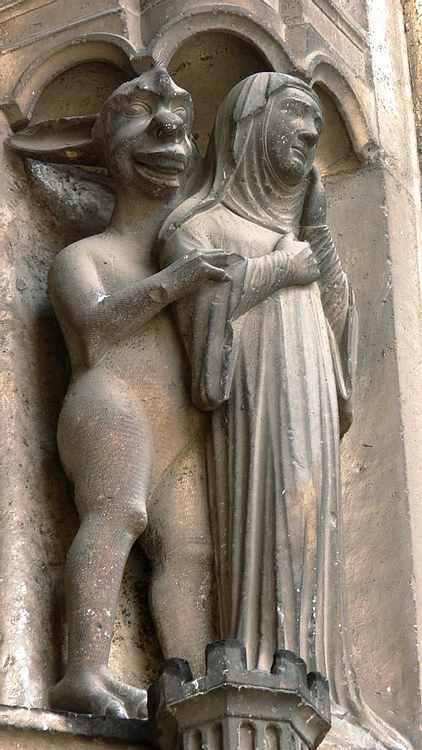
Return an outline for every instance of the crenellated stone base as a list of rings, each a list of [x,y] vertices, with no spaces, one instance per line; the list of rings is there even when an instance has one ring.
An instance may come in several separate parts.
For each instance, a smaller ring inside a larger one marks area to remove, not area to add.
[[[306,663],[290,651],[279,651],[275,655],[271,672],[247,669],[245,648],[241,642],[233,640],[222,640],[208,645],[206,655],[207,671],[204,677],[193,680],[188,663],[180,659],[170,659],[163,664],[159,685],[150,689],[150,719],[153,739],[164,750],[173,750],[179,744],[186,750],[258,750],[311,750],[320,744],[330,728],[330,703],[327,681],[318,673],[306,673]]]

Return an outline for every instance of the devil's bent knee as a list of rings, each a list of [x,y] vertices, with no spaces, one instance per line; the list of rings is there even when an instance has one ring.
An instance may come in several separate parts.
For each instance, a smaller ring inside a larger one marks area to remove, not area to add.
[[[139,504],[132,502],[122,504],[118,503],[105,515],[110,519],[110,521],[121,527],[126,531],[137,537],[145,531],[148,523],[148,517],[145,505],[145,503]]]
[[[130,533],[135,538],[144,532],[148,523],[148,517],[146,507],[146,502],[142,499],[122,497],[121,493],[111,493],[93,496],[88,494],[75,491],[75,500],[82,521],[89,518],[96,518],[98,523]]]
[[[132,533],[136,537],[140,536],[146,529],[148,522],[148,518],[146,508],[136,508],[132,507],[126,510],[122,514],[122,520],[125,525],[126,529]]]

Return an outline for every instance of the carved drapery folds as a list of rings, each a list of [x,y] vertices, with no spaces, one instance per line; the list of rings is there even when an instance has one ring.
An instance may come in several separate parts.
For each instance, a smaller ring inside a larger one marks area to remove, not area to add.
[[[312,83],[324,103],[326,122],[315,161],[325,180],[331,236],[323,229],[304,229],[299,238],[323,256],[333,238],[356,291],[363,337],[355,425],[343,441],[345,541],[353,648],[359,679],[369,703],[385,718],[394,716],[399,730],[415,732],[417,703],[416,648],[413,634],[414,608],[409,582],[412,570],[405,489],[409,472],[400,438],[401,415],[398,404],[404,376],[403,352],[396,363],[392,313],[403,330],[407,307],[391,299],[389,255],[396,253],[395,268],[410,267],[415,223],[410,190],[396,195],[394,164],[401,145],[387,143],[377,107],[381,96],[373,81],[369,62],[374,53],[362,3],[303,0],[288,4],[243,0],[221,4],[167,0],[157,3],[111,0],[107,3],[30,3],[22,15],[19,2],[0,9],[0,20],[6,33],[2,59],[4,134],[66,115],[94,116],[117,86],[148,69],[152,59],[165,62],[176,83],[192,92],[197,114],[193,131],[204,154],[218,106],[238,79],[259,71],[274,70],[291,73]],[[10,456],[10,478],[5,488],[8,505],[5,529],[15,556],[4,560],[5,602],[4,647],[4,703],[46,707],[48,689],[63,676],[66,630],[63,597],[64,558],[78,527],[77,514],[55,450],[55,427],[69,377],[67,357],[45,292],[47,268],[60,248],[106,228],[117,188],[103,169],[47,164],[35,151],[24,168],[15,155],[4,156],[8,256],[6,336],[12,355],[5,368],[13,374],[6,390],[6,418],[16,425],[5,440]],[[147,588],[152,574],[143,553],[133,551],[125,576],[111,656],[112,672],[142,690],[155,675],[163,652],[171,656],[171,639],[160,649],[147,610]],[[183,478],[184,496],[203,493],[205,470],[203,454],[193,451],[156,491],[151,511],[159,528],[162,512],[160,497],[169,495],[176,473]],[[233,327],[233,340],[244,358],[254,354],[239,332],[248,303],[235,288],[221,304],[223,341],[229,325]],[[177,381],[168,378],[165,351],[154,371],[162,376],[153,398],[161,403]],[[145,550],[163,564],[161,539],[174,530],[169,526],[145,539]],[[189,379],[180,353],[181,410],[190,410]],[[209,555],[209,541],[203,544],[205,518],[196,516],[197,560]],[[352,348],[352,335],[339,343],[336,378]],[[248,269],[250,287],[273,274],[274,269]],[[165,312],[163,324],[176,349],[179,344],[170,312]],[[344,287],[345,308],[353,330],[354,299]],[[192,406],[197,441],[203,440],[201,420]],[[172,564],[184,566],[184,550],[174,548]],[[227,199],[226,212],[242,205],[238,194]],[[394,234],[391,216],[408,221]],[[192,544],[193,526],[181,537],[186,548]],[[180,532],[186,525],[186,513],[173,519]],[[218,427],[216,412],[214,435],[225,434],[226,422]],[[156,229],[172,208],[167,199]],[[233,366],[227,346],[227,367],[243,382]],[[159,603],[161,579],[158,574],[154,582]],[[219,633],[203,633],[201,644]],[[337,523],[337,510],[331,510],[330,524]],[[347,402],[347,371],[342,394]],[[332,329],[345,323],[333,317]],[[400,253],[411,258],[403,267]],[[392,160],[382,160],[391,147]],[[168,431],[163,418],[161,438]],[[390,216],[379,208],[389,204]],[[405,435],[412,426],[407,416]],[[168,638],[160,631],[161,645]],[[393,404],[385,416],[385,403]],[[385,179],[384,164],[391,170]]]

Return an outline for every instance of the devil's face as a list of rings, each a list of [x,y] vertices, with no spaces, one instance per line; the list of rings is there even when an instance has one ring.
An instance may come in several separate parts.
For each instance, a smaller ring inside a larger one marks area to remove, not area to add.
[[[179,187],[181,177],[186,167],[192,148],[190,139],[193,119],[193,113],[191,97],[186,91],[177,87],[164,69],[153,69],[121,87],[109,98],[101,115],[102,119],[103,147],[108,168],[117,183],[127,186],[135,186],[145,192],[156,194],[165,191],[171,191]]]

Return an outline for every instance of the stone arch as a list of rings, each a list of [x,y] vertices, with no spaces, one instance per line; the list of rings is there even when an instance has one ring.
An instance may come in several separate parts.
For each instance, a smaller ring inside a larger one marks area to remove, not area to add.
[[[314,89],[321,100],[324,108],[325,122],[318,144],[315,160],[316,165],[324,177],[342,172],[350,172],[360,168],[362,164],[362,158],[360,154],[356,154],[347,126],[330,91],[320,84],[315,84]]]
[[[129,60],[135,55],[135,51],[127,40],[107,34],[96,34],[75,43],[62,45],[50,50],[42,58],[38,58],[29,65],[22,75],[14,89],[10,104],[4,107],[11,126],[15,128],[27,122],[31,117],[37,102],[46,86],[61,74],[74,67],[89,62],[105,63],[122,71],[127,79],[133,77],[134,73]]]
[[[284,25],[280,17],[269,6],[261,6],[259,16],[250,10],[229,4],[223,13],[217,14],[210,8],[201,6],[187,10],[171,17],[169,21],[164,22],[151,41],[148,46],[148,52],[156,59],[160,60],[167,65],[181,45],[191,37],[201,32],[221,31],[241,38],[247,43],[256,49],[261,56],[268,61],[269,69],[285,71],[289,70],[291,66],[291,60],[282,41],[283,37]],[[133,63],[136,70],[136,60]]]
[[[360,160],[364,163],[371,159],[378,150],[376,123],[371,121],[370,112],[362,106],[361,99],[350,82],[331,62],[321,57],[316,57],[309,66],[309,75],[312,85],[318,85],[325,90],[334,102],[345,123],[355,151]],[[365,95],[370,97],[370,92],[365,88]]]

